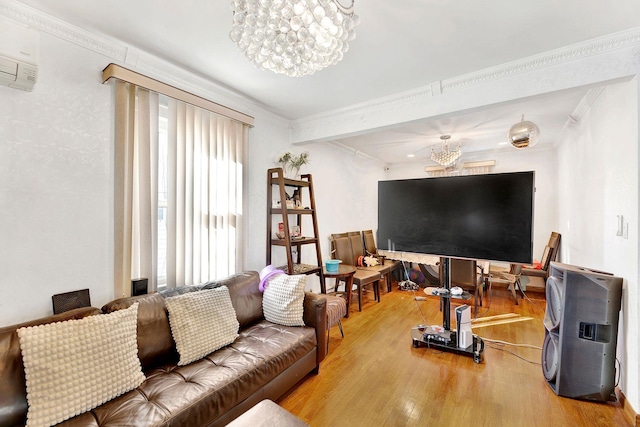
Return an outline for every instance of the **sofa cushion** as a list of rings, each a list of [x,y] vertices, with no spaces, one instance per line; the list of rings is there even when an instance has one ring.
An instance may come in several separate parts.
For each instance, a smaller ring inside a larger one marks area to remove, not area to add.
[[[75,319],[80,319],[88,316],[101,314],[100,308],[84,307],[55,315],[42,318],[19,324],[0,328],[0,426],[6,426],[25,425],[26,421],[27,407],[25,376],[17,329],[23,327],[32,326]]]
[[[140,385],[145,380],[137,354],[136,331],[138,306],[134,304],[130,308],[115,313],[17,329],[22,353],[26,378],[28,409],[26,426],[49,426],[94,408]]]
[[[263,301],[263,309],[265,319],[277,324],[288,326],[304,326],[303,316],[304,308],[304,299],[306,279],[306,275],[291,275],[282,274],[270,278],[264,292]]]
[[[177,350],[180,356],[179,365],[185,365],[200,359],[218,349],[233,342],[238,336],[239,323],[236,318],[236,314],[231,302],[228,288],[224,285],[213,289],[209,289],[166,298],[165,302],[169,315],[169,321]]]

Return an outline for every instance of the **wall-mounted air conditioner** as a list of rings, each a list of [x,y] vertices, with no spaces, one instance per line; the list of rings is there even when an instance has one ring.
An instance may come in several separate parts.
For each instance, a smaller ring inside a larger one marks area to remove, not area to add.
[[[19,24],[4,17],[0,17],[0,85],[3,85],[31,92],[37,80],[37,61],[39,38],[39,33],[38,31]]]

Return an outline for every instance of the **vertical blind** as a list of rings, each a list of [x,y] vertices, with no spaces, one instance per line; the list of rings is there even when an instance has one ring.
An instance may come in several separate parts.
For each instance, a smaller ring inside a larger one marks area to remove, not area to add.
[[[148,277],[150,291],[164,286],[171,287],[195,284],[232,274],[241,269],[241,259],[243,165],[249,125],[171,97],[161,95],[138,85],[116,79],[115,100],[115,292],[117,296],[131,295],[131,278]]]

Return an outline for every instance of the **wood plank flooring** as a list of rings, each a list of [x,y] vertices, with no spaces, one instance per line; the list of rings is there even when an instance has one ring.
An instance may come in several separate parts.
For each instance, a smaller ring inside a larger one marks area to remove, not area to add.
[[[426,301],[415,301],[411,292],[398,290],[395,286],[391,293],[382,293],[382,303],[375,303],[372,292],[366,295],[362,312],[357,312],[357,302],[352,306],[350,319],[343,319],[344,339],[336,326],[331,329],[329,354],[322,363],[319,375],[310,375],[277,403],[314,427],[333,426],[618,426],[629,426],[619,402],[602,403],[588,402],[556,396],[546,383],[539,364],[542,350],[486,343],[483,362],[477,365],[471,358],[426,348],[413,348],[409,333],[416,324],[440,325],[443,321],[437,298],[428,297]],[[474,322],[473,332],[484,338],[542,346],[544,335],[543,323],[545,302],[543,294],[529,292],[530,300],[521,300],[517,307],[505,289],[494,290],[491,300],[486,294],[480,320]]]

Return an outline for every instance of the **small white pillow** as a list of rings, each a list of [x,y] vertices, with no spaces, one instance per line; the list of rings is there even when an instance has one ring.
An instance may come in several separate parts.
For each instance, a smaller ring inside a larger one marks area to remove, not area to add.
[[[193,292],[166,298],[165,303],[168,311],[171,330],[180,358],[178,365],[185,365],[200,359],[216,350],[234,342],[238,336],[239,324],[231,300],[228,288],[224,285],[216,288]]]
[[[145,379],[138,356],[137,339],[137,315],[138,303],[128,308],[108,314],[96,315],[77,320],[71,320],[17,329],[25,370],[28,406],[27,427],[50,426],[90,410],[140,385]]]
[[[291,275],[282,274],[270,278],[264,292],[263,299],[263,311],[266,320],[278,324],[286,326],[304,326],[303,314],[304,308],[304,299],[306,279],[306,275]]]

